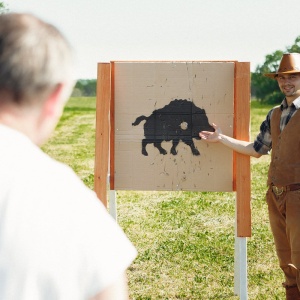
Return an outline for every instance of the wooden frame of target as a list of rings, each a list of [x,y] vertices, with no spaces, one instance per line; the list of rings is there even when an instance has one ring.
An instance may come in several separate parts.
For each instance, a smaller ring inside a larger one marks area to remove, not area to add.
[[[120,62],[98,63],[95,171],[95,190],[102,202],[107,206],[107,175],[110,174],[110,190],[157,190],[222,191],[237,191],[237,234],[241,237],[251,237],[250,190],[250,158],[234,152],[219,144],[209,144],[199,139],[197,134],[202,130],[211,130],[211,123],[215,121],[222,129],[224,134],[243,140],[249,141],[250,107],[250,66],[249,62],[225,61],[197,61],[185,62],[178,61],[174,62]]]
[[[211,123],[216,123],[221,127],[224,134],[249,142],[250,106],[250,63],[234,61],[144,61],[115,61],[98,65],[96,123],[95,172],[95,191],[103,203],[107,207],[107,190],[123,190],[208,191],[236,191],[236,236],[242,238],[251,237],[250,184],[250,157],[233,152],[221,144],[207,143],[199,139],[199,132],[203,130],[212,130]],[[239,263],[239,272],[245,272],[246,265]],[[246,276],[241,276],[240,281],[244,281]],[[106,182],[109,174],[109,186]],[[240,255],[244,251],[237,251]],[[237,286],[244,286],[241,282]]]

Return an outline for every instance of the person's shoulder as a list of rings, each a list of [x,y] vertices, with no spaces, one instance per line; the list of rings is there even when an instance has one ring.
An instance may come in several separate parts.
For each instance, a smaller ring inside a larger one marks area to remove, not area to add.
[[[275,114],[281,113],[282,109],[282,105],[277,105],[275,106],[271,109],[270,110],[268,114],[268,115],[271,120],[271,117]]]
[[[281,105],[277,105],[273,107],[270,111],[281,110],[282,108],[282,106]]]
[[[270,121],[271,118],[274,113],[274,112],[278,112],[281,111],[281,105],[277,105],[273,107],[268,111],[266,119],[268,120],[266,121]]]
[[[64,163],[58,161],[49,156],[45,153],[41,151],[38,155],[39,158],[35,162],[30,171],[32,177],[35,178],[35,186],[39,186],[39,192],[46,191],[50,195],[62,203],[77,205],[82,204],[87,205],[87,199],[91,199],[95,200],[96,196],[94,192],[86,186],[83,182],[70,166]],[[34,183],[31,181],[32,185]]]
[[[279,110],[281,109],[281,105],[277,105],[273,107],[269,110],[268,114],[272,114],[274,111]]]
[[[84,198],[96,198],[95,194],[87,187],[72,169],[71,167],[51,157],[37,146],[30,141],[27,137],[9,131],[4,129],[4,140],[0,141],[0,166],[2,167],[0,171],[0,177],[7,181],[12,189],[16,189],[24,192],[24,197],[28,195],[28,201],[32,200],[39,197],[39,195],[43,195],[44,199],[53,199],[52,202],[59,201],[63,204],[71,199]],[[5,134],[6,130],[9,134]]]

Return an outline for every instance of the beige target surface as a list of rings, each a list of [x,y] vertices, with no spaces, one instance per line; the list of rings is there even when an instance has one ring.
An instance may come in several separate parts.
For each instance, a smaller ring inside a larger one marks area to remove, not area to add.
[[[190,146],[180,140],[176,148],[176,153],[171,154],[172,141],[162,140],[161,147],[168,153],[162,154],[152,143],[148,143],[145,147],[147,154],[143,153],[142,141],[145,137],[146,132],[144,125],[158,120],[156,111],[165,107],[164,126],[169,126],[170,131],[180,127],[182,131],[194,125],[191,117],[188,122],[181,122],[176,115],[168,110],[168,104],[177,99],[182,99],[187,103],[204,110],[209,123],[216,123],[221,127],[224,134],[233,136],[234,111],[234,62],[115,62],[113,75],[114,115],[114,140],[113,144],[114,170],[114,190],[161,190],[174,191],[178,190],[193,191],[233,191],[233,152],[220,144],[209,144],[193,137],[193,143],[201,155],[195,155]],[[139,116],[145,116],[149,120],[143,120],[136,126],[132,125]],[[156,135],[163,139],[163,134],[159,134],[161,124],[156,127]]]

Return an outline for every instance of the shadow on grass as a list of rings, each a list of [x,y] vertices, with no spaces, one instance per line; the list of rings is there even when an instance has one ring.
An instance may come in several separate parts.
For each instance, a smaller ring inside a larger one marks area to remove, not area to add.
[[[64,110],[64,112],[95,112],[96,109],[95,108],[83,107],[65,107]]]

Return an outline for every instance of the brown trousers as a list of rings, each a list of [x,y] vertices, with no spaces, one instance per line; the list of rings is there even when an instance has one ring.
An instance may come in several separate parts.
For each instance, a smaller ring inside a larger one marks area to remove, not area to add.
[[[285,192],[281,196],[276,196],[270,188],[267,192],[266,198],[268,205],[270,225],[274,238],[276,250],[278,257],[280,266],[285,275],[285,279],[284,286],[293,286],[298,285],[298,289],[300,289],[300,277],[299,273],[300,267],[300,190]]]

